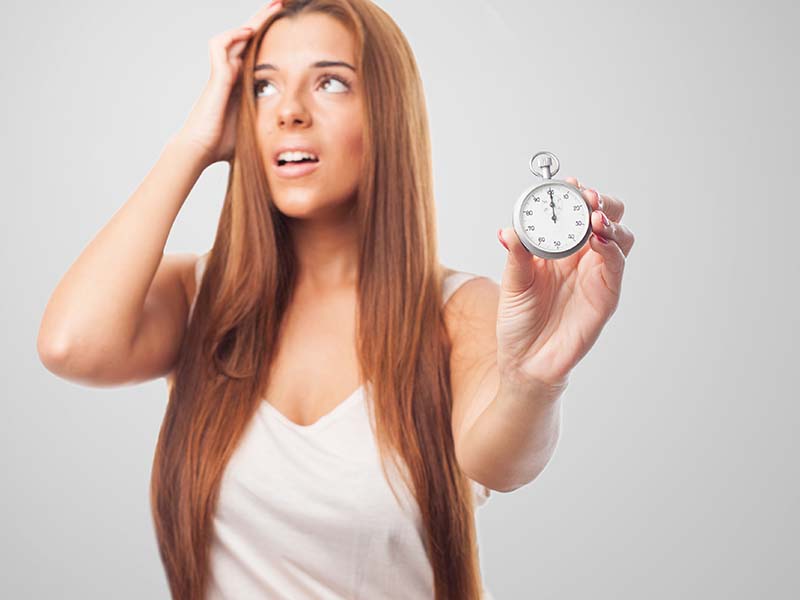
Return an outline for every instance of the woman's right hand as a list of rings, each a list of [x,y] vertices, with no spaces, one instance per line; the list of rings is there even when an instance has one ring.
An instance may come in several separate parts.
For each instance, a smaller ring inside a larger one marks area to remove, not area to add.
[[[208,41],[211,69],[209,80],[177,137],[183,141],[198,148],[203,155],[206,166],[222,160],[230,161],[233,155],[235,140],[236,117],[241,97],[241,89],[234,87],[239,78],[242,60],[240,56],[255,31],[259,29],[267,18],[283,7],[280,0],[264,6],[242,27],[218,34]]]

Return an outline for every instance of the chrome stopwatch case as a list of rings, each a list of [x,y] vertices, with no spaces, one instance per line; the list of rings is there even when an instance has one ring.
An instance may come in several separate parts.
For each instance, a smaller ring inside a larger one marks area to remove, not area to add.
[[[591,214],[593,210],[578,188],[563,180],[551,179],[561,167],[558,158],[551,152],[543,151],[534,155],[530,161],[530,170],[544,181],[535,184],[523,192],[515,203],[512,218],[513,227],[521,243],[530,253],[545,259],[555,259],[564,258],[580,250],[587,242],[591,233]],[[533,164],[536,157],[540,172],[536,171]]]

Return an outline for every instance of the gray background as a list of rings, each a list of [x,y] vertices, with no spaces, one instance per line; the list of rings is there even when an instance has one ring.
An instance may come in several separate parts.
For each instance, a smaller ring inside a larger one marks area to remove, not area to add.
[[[408,36],[422,70],[431,120],[442,262],[499,280],[507,255],[496,239],[496,228],[509,225],[512,202],[535,179],[526,166],[532,153],[548,148],[563,161],[558,177],[571,176],[626,201],[624,221],[638,237],[625,272],[621,304],[594,347],[575,370],[563,399],[563,429],[555,457],[534,483],[511,494],[496,494],[479,512],[480,544],[487,585],[497,598],[790,598],[798,595],[797,391],[795,382],[798,270],[794,243],[798,214],[795,198],[797,75],[797,9],[788,2],[542,2],[466,0],[380,1]],[[36,336],[46,301],[65,270],[147,174],[168,137],[180,127],[208,77],[207,38],[243,23],[259,6],[253,2],[24,3],[6,2],[0,45],[3,129],[2,160],[3,189],[2,265],[6,278],[0,305],[3,322],[2,524],[0,596],[11,598],[168,598],[148,505],[149,470],[167,396],[164,379],[125,388],[88,388],[59,379],[43,368],[36,355]],[[203,173],[174,225],[166,251],[206,251],[213,239],[229,168],[222,162]]]

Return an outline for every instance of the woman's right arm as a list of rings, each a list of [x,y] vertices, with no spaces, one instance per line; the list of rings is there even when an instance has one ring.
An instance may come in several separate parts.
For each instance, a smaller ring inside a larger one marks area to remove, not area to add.
[[[171,373],[177,359],[187,322],[190,303],[194,293],[194,268],[198,256],[194,254],[163,254],[166,241],[180,208],[205,167],[221,160],[231,161],[235,147],[235,130],[240,94],[232,93],[241,69],[241,54],[253,35],[271,15],[283,6],[279,3],[262,6],[242,27],[218,34],[209,41],[211,72],[208,82],[182,129],[168,141],[157,162],[134,193],[83,251],[58,284],[47,304],[37,339],[37,351],[45,367],[58,376],[88,385],[107,386],[136,383]]]
[[[187,321],[189,300],[187,288],[197,256],[193,254],[162,254],[167,238],[180,208],[208,162],[205,152],[177,134],[169,140],[157,162],[130,198],[99,232],[70,267],[55,289],[44,312],[37,341],[37,350],[44,365],[53,373],[67,379],[90,385],[116,385],[140,382],[166,374],[174,364]]]

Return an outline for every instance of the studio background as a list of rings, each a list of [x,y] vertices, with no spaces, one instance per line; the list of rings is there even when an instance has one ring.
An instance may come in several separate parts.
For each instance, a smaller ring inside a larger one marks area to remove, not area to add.
[[[511,207],[521,191],[535,181],[527,162],[540,149],[555,152],[563,164],[556,178],[572,177],[626,202],[623,220],[637,235],[626,269],[620,305],[589,354],[574,370],[564,398],[561,436],[555,456],[535,482],[511,494],[496,493],[478,512],[480,550],[486,583],[496,599],[789,598],[798,595],[797,383],[798,285],[796,173],[798,8],[790,2],[543,2],[464,0],[378,2],[398,22],[414,49],[424,82],[432,134],[440,251],[443,264],[500,280],[506,257],[495,231],[511,224]],[[209,76],[208,38],[240,24],[258,9],[259,2],[24,3],[12,0],[0,25],[3,213],[2,225],[3,417],[0,421],[3,492],[0,496],[0,596],[8,598],[168,598],[168,589],[156,546],[147,492],[152,458],[167,399],[164,379],[124,388],[88,388],[59,379],[45,369],[36,355],[36,337],[46,302],[63,273],[149,172],[168,138],[180,128]],[[229,166],[221,162],[204,171],[177,218],[165,251],[203,252],[212,245]]]

